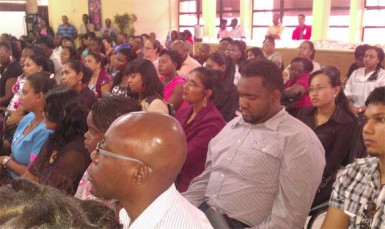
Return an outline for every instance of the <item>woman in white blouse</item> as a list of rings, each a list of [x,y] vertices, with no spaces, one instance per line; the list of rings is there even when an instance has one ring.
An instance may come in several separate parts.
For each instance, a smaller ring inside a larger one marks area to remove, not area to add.
[[[374,46],[370,46],[365,53],[364,58],[364,67],[358,69],[354,71],[349,79],[346,84],[344,91],[349,101],[351,110],[355,113],[358,114],[365,112],[366,109],[365,102],[369,94],[377,87],[384,86],[385,84],[385,70],[382,68],[381,63],[384,58],[384,51],[380,48]]]

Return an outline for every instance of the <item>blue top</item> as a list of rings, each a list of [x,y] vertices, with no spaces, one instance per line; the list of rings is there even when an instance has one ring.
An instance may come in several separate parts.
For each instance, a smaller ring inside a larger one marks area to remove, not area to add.
[[[76,29],[73,25],[69,24],[67,27],[62,24],[58,26],[58,28],[57,33],[63,36],[68,36],[74,38],[77,33]]]
[[[11,148],[13,155],[14,160],[20,164],[27,165],[36,158],[38,154],[39,154],[43,144],[45,143],[49,135],[54,131],[46,129],[45,120],[37,125],[31,132],[26,135],[23,134],[24,131],[29,125],[35,117],[34,113],[31,112],[25,116],[19,123],[14,135]],[[8,170],[14,178],[18,176],[17,174],[9,170]]]

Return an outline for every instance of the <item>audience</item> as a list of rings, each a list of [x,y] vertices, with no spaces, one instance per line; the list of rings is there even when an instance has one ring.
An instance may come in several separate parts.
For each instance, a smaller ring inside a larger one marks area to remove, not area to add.
[[[262,51],[263,49],[264,55],[268,60],[269,60],[273,62],[281,69],[283,69],[283,62],[282,55],[278,52],[275,51],[275,41],[273,37],[267,36],[266,36],[264,41],[263,42]]]
[[[0,184],[1,185],[9,183],[12,179],[24,174],[40,152],[42,146],[46,141],[49,135],[52,131],[46,128],[44,117],[45,95],[55,85],[55,81],[51,79],[44,73],[36,73],[25,79],[23,86],[21,100],[21,104],[28,113],[19,123],[13,137],[11,150],[12,154],[11,156],[0,156],[1,167]]]
[[[77,49],[75,47],[69,46],[63,46],[62,49],[60,57],[60,59],[63,66],[65,64],[72,60],[81,60],[80,56]]]
[[[208,57],[210,54],[210,44],[204,43],[198,48],[197,54],[191,57],[193,58],[199,62],[202,66],[205,63],[208,58]]]
[[[112,85],[112,79],[110,75],[106,72],[104,67],[105,63],[105,58],[100,54],[93,52],[89,52],[88,56],[86,58],[86,65],[91,69],[93,73],[90,81],[88,85],[88,86],[94,93],[96,97],[97,98],[101,98],[105,93],[110,92]]]
[[[348,98],[351,110],[362,118],[363,114],[367,108],[365,102],[368,96],[376,87],[385,86],[385,71],[382,67],[381,64],[384,58],[384,53],[383,49],[373,46],[367,47],[364,57],[364,67],[358,69],[354,71],[348,80],[345,86],[344,92]]]
[[[187,102],[183,100],[183,84],[187,81],[184,77],[177,75],[177,70],[182,66],[182,61],[181,57],[179,53],[175,51],[170,51],[165,49],[161,51],[160,56],[159,62],[158,69],[160,75],[160,79],[164,86],[164,98],[168,103],[172,105],[176,112],[182,107],[187,106]]]
[[[54,32],[52,28],[50,27],[49,22],[46,18],[41,17],[40,19],[40,23],[39,34],[41,36],[49,36],[54,37]]]
[[[309,87],[309,81],[310,75],[313,69],[312,63],[309,59],[300,57],[296,57],[291,61],[290,68],[290,77],[288,81],[284,85],[284,91],[283,96],[284,100],[283,104],[284,104],[290,113],[295,109],[297,109],[311,106],[311,103],[308,91]],[[288,102],[285,101],[288,100]]]
[[[363,130],[363,136],[366,148],[370,157],[359,159],[355,162],[347,166],[338,178],[334,185],[331,199],[329,205],[330,206],[323,224],[322,228],[382,228],[384,225],[384,218],[385,212],[383,206],[384,201],[385,169],[385,156],[385,143],[384,139],[385,133],[385,127],[384,123],[385,115],[385,87],[378,87],[373,90],[366,99],[365,105],[367,108],[364,113],[366,121]]]
[[[175,183],[177,190],[181,192],[186,191],[192,179],[199,175],[203,172],[204,168],[209,141],[218,134],[221,129],[225,126],[225,121],[222,116],[216,108],[212,101],[215,96],[214,88],[218,77],[216,71],[203,67],[199,67],[190,72],[187,83],[184,86],[183,99],[189,102],[190,105],[182,109],[177,113],[176,118],[183,128],[186,136],[187,144],[187,158],[179,174]]]
[[[305,15],[303,14],[299,14],[298,17],[298,24],[299,24],[294,30],[292,34],[292,40],[310,40],[312,33],[312,27],[307,25],[305,25]]]
[[[75,89],[79,94],[79,99],[85,111],[89,111],[94,103],[95,103],[97,99],[93,91],[92,92],[88,86],[92,76],[92,70],[85,66],[81,61],[77,60],[72,60],[63,65],[63,69],[62,84],[63,86]]]
[[[169,114],[168,106],[164,100],[163,96],[164,92],[164,88],[162,83],[159,79],[156,69],[150,60],[144,59],[137,59],[127,65],[125,73],[128,77],[128,85],[131,91],[138,94],[140,103],[143,111],[157,112],[165,114]]]
[[[92,185],[91,193],[98,197],[108,199],[117,199],[123,208],[119,213],[120,221],[125,228],[212,228],[205,215],[193,206],[179,194],[175,187],[174,182],[183,165],[186,158],[186,141],[183,130],[175,119],[166,115],[148,112],[139,112],[125,115],[114,121],[105,134],[104,138],[97,146],[91,155],[92,163],[88,170],[89,178]]]
[[[87,120],[88,131],[84,135],[85,140],[84,141],[85,146],[89,153],[95,150],[98,142],[103,141],[105,133],[113,121],[120,116],[131,112],[140,111],[141,107],[136,100],[119,96],[107,96],[103,97],[93,105],[91,111],[88,113]],[[84,200],[101,200],[91,194],[90,190],[92,186],[88,179],[88,174],[86,170],[80,182],[76,192],[75,197]],[[113,204],[109,201],[102,200],[102,202],[111,205]]]
[[[232,28],[229,32],[229,37],[235,39],[241,39],[246,38],[243,29],[238,24],[238,20],[235,18],[234,17],[231,21],[230,25]]]
[[[226,52],[227,48],[230,44],[231,43],[233,42],[233,39],[229,37],[228,37],[221,39],[218,46],[217,52],[224,53]]]
[[[154,40],[148,39],[144,44],[144,57],[152,62],[156,69],[158,69],[159,59],[159,55],[162,48],[160,42],[156,40]]]
[[[246,52],[246,55],[247,59],[260,58],[265,58],[263,52],[261,48],[257,47],[251,47],[253,48],[249,48]]]
[[[113,48],[113,41],[110,37],[106,36],[102,39],[104,50],[105,50],[103,54],[106,58],[107,63],[106,67],[106,71],[109,73],[112,69],[113,68],[112,65],[113,64],[117,53]]]
[[[219,29],[217,34],[217,38],[219,39],[223,39],[224,38],[229,37],[229,31],[227,29],[227,20],[225,19],[221,19],[220,22]]]
[[[1,74],[0,81],[0,106],[7,107],[13,95],[12,90],[12,86],[16,83],[17,79],[22,73],[22,69],[18,61],[14,57],[11,46],[8,42],[4,41],[0,43],[0,76]]]
[[[124,72],[129,62],[131,62],[137,58],[136,54],[134,50],[130,48],[123,48],[119,50],[115,59],[114,67],[116,68],[117,72],[114,77],[113,79],[113,83],[111,87],[111,94],[114,95],[122,96],[127,97],[132,97],[135,95],[129,90],[128,85],[128,76],[124,75]]]
[[[43,146],[40,153],[29,167],[28,171],[23,176],[41,184],[49,185],[59,189],[71,195],[74,195],[77,187],[82,176],[91,161],[88,153],[84,146],[84,138],[83,136],[87,129],[86,120],[86,113],[80,103],[78,94],[73,88],[59,87],[48,92],[45,97],[45,103],[44,112],[46,128],[53,131],[50,135],[47,142]]]
[[[344,81],[344,85],[346,82],[350,77],[353,72],[359,68],[364,67],[364,56],[366,51],[369,46],[370,45],[364,44],[363,45],[359,45],[356,47],[354,52],[355,62],[349,67],[348,72]]]
[[[63,24],[59,25],[57,30],[57,34],[60,34],[62,36],[69,36],[75,39],[76,37],[77,39],[77,31],[75,27],[68,22],[68,18],[65,14],[64,16],[63,14],[62,19]]]
[[[240,74],[239,70],[240,66],[245,59],[245,50],[246,44],[241,41],[236,40],[229,44],[229,45],[226,50],[225,54],[230,57],[235,65],[234,84],[237,85],[241,75]]]
[[[341,87],[339,70],[335,67],[331,66],[327,66],[318,71],[314,72],[311,76],[309,80],[310,87],[309,92],[310,97],[313,107],[301,109],[295,116],[302,121],[314,131],[320,140],[325,150],[326,166],[324,170],[322,181],[313,202],[313,207],[328,201],[330,197],[334,181],[340,168],[352,162],[358,156],[362,157],[363,149],[362,137],[356,116],[350,111],[347,99]]]
[[[173,42],[171,46],[171,50],[178,52],[180,55],[182,63],[180,69],[177,69],[177,73],[178,75],[183,77],[186,79],[189,73],[194,69],[201,66],[201,64],[196,60],[191,57],[188,52],[188,48],[186,47],[185,42],[181,41],[182,40],[178,40],[174,42]]]
[[[239,105],[239,99],[236,86],[233,84],[234,78],[235,67],[230,58],[221,53],[217,52],[212,54],[211,54],[206,62],[207,67],[217,71],[219,75],[217,82],[214,87],[215,95],[213,99],[213,102],[225,120],[227,122],[231,121],[234,117]]]
[[[83,22],[80,26],[79,34],[80,36],[86,34],[90,33],[91,32],[95,32],[95,30],[94,25],[90,22],[89,17],[87,14],[83,14],[82,17],[82,22]]]
[[[112,39],[116,38],[117,34],[118,36],[118,31],[113,25],[112,27],[111,19],[107,18],[105,20],[105,27],[102,27],[101,30],[101,35],[103,36],[107,36],[112,38]]]
[[[122,226],[115,220],[114,211],[106,206],[95,201],[81,201],[69,196],[54,188],[47,186],[38,184],[25,179],[18,179],[13,181],[10,185],[1,186],[0,189],[0,219],[0,227],[5,228],[96,228],[101,228],[105,229],[114,228],[119,228]]]
[[[325,165],[324,150],[321,143],[311,129],[287,113],[280,103],[281,92],[283,88],[283,82],[281,72],[273,62],[261,59],[248,62],[242,69],[242,76],[238,84],[238,92],[240,96],[240,105],[242,116],[236,118],[229,122],[217,136],[210,141],[208,150],[205,171],[192,181],[188,189],[183,195],[194,205],[205,211],[212,207],[222,214],[230,223],[229,228],[259,227],[264,228],[302,228],[321,180],[323,170]]]
[[[54,46],[53,39],[50,37],[42,37],[38,39],[36,45],[37,43],[38,48],[42,51],[43,55],[44,55],[48,58],[54,63],[55,69],[55,79],[58,85],[60,83],[62,72],[62,65],[60,61],[60,56],[56,56],[53,52]]]

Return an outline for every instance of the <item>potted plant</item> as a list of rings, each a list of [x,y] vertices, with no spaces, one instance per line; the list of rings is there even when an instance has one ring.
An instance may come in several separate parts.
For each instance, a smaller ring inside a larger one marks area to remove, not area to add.
[[[129,35],[133,35],[135,34],[135,30],[134,23],[135,22],[137,21],[137,17],[135,14],[131,14],[125,13],[123,14],[116,14],[114,17],[114,21],[115,23],[122,33],[128,33]]]

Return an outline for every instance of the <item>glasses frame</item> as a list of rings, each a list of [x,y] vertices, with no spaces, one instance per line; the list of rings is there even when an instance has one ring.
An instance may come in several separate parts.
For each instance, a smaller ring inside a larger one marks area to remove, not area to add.
[[[150,173],[152,172],[152,171],[151,167],[150,167],[144,163],[140,160],[134,158],[121,155],[113,153],[109,151],[105,150],[101,148],[102,144],[104,144],[104,140],[98,142],[96,148],[96,153],[108,156],[119,159],[129,161],[136,162],[143,165],[147,167]]]

